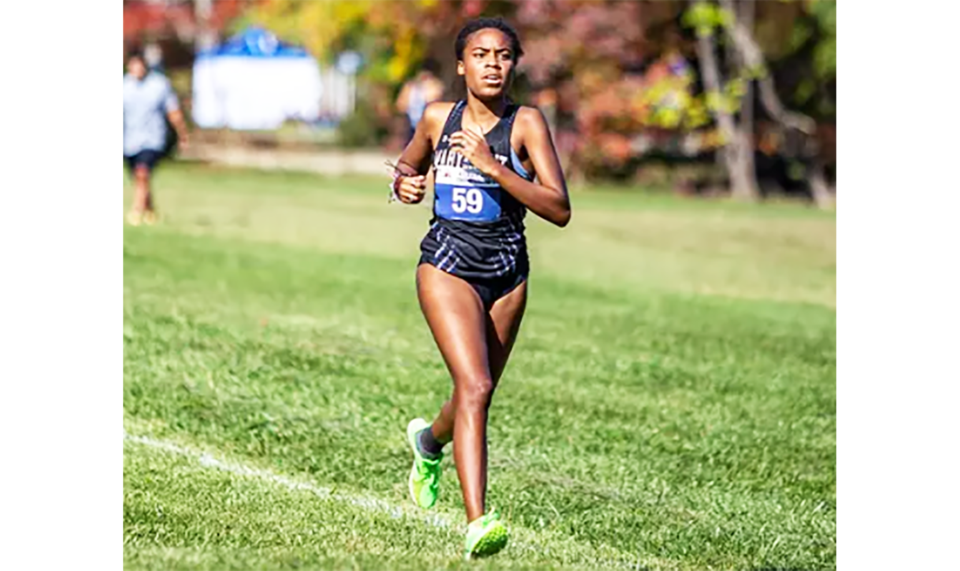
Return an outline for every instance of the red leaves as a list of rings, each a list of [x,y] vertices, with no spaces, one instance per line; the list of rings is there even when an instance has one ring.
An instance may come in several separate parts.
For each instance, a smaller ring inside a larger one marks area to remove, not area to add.
[[[123,7],[123,16],[124,20],[123,33],[124,38],[139,39],[146,33],[192,33],[197,26],[195,13],[192,7],[188,5],[145,3],[125,3]],[[234,18],[238,16],[243,12],[245,5],[241,0],[220,0],[213,3],[213,12],[210,19],[210,25],[217,29],[222,30]]]

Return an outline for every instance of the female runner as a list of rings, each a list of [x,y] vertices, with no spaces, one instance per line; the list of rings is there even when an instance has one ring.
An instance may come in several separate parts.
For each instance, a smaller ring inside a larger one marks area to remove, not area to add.
[[[487,476],[487,417],[491,400],[517,336],[526,303],[529,268],[523,220],[527,210],[560,227],[566,226],[572,214],[566,185],[546,122],[539,110],[515,104],[506,95],[522,50],[516,31],[501,19],[481,18],[465,24],[455,42],[458,74],[465,79],[467,97],[456,103],[430,103],[395,168],[392,196],[405,204],[416,204],[424,200],[426,174],[434,168],[433,220],[422,244],[416,279],[419,304],[453,380],[452,395],[431,424],[420,418],[410,421],[406,435],[415,460],[408,480],[412,499],[421,507],[430,508],[437,502],[443,449],[451,440],[468,523],[464,552],[466,559],[495,554],[507,544],[508,532],[495,511],[488,512],[485,503]]]

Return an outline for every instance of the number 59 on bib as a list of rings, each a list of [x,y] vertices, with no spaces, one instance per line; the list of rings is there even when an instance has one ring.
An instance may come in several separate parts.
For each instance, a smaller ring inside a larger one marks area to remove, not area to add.
[[[500,213],[499,194],[499,189],[468,186],[458,186],[449,184],[439,183],[435,185],[436,193],[436,213],[442,217],[450,219],[470,221],[492,221],[498,218]]]

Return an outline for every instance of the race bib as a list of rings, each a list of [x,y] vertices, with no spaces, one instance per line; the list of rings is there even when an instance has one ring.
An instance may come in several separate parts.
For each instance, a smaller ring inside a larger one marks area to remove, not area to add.
[[[438,166],[436,170],[435,187],[436,213],[445,219],[479,222],[486,222],[498,219],[501,212],[500,197],[502,192],[498,184],[473,168]]]

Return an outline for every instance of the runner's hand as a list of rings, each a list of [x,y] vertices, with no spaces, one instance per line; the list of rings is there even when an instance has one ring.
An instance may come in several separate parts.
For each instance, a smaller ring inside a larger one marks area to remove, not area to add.
[[[397,181],[396,189],[396,193],[401,202],[408,204],[417,204],[421,202],[425,196],[426,178],[423,174],[416,176],[400,176]]]
[[[466,130],[462,130],[451,135],[450,140],[451,148],[455,149],[459,152],[473,164],[478,170],[487,175],[491,175],[499,167],[499,163],[494,158],[488,145],[484,137],[472,131]]]

